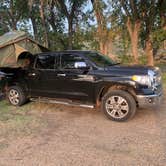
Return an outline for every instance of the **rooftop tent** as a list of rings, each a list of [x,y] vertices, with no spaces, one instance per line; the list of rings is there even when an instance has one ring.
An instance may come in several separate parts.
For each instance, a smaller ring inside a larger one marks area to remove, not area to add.
[[[39,43],[32,39],[27,36],[25,32],[19,31],[13,31],[7,33],[2,36],[0,36],[0,67],[15,67],[17,66],[17,62],[20,55],[24,53],[28,53],[32,55],[38,53],[50,51],[48,49],[41,45]]]

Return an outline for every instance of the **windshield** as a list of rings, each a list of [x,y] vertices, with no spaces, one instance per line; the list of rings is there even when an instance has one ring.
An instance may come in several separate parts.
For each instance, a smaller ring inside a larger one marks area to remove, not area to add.
[[[109,59],[111,58],[105,55],[103,55],[99,53],[89,53],[85,55],[86,57],[96,64],[96,66],[102,67],[107,66],[111,66],[117,64],[116,62],[115,62],[111,59]]]

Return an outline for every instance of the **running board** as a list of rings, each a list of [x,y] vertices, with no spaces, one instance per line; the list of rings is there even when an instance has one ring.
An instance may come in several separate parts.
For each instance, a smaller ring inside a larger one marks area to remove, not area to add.
[[[71,101],[69,102],[55,100],[49,99],[36,98],[32,98],[29,100],[33,101],[37,101],[45,103],[58,104],[60,104],[72,106],[77,106],[87,108],[91,108],[91,109],[95,108],[94,105],[81,104],[72,102]]]

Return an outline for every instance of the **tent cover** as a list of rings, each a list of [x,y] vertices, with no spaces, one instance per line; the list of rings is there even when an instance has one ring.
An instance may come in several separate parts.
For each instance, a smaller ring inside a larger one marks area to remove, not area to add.
[[[28,37],[25,32],[19,31],[13,31],[7,33],[2,36],[0,36],[0,67],[15,67],[17,66],[17,62],[20,55],[25,52],[25,53],[29,53],[33,55],[33,54],[50,51],[47,48],[41,45],[37,42]]]

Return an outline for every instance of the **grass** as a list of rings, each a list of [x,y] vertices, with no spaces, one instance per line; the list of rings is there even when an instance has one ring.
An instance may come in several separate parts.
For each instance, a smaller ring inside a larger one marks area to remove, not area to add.
[[[7,101],[3,100],[4,101],[0,101],[0,150],[1,150],[8,147],[8,143],[7,145],[8,140],[12,139],[12,138],[16,139],[18,137],[27,136],[37,134],[40,130],[42,128],[46,126],[47,125],[46,121],[41,118],[40,117],[30,113],[32,106],[31,108],[32,103],[26,105],[21,107],[15,107],[10,105]]]

